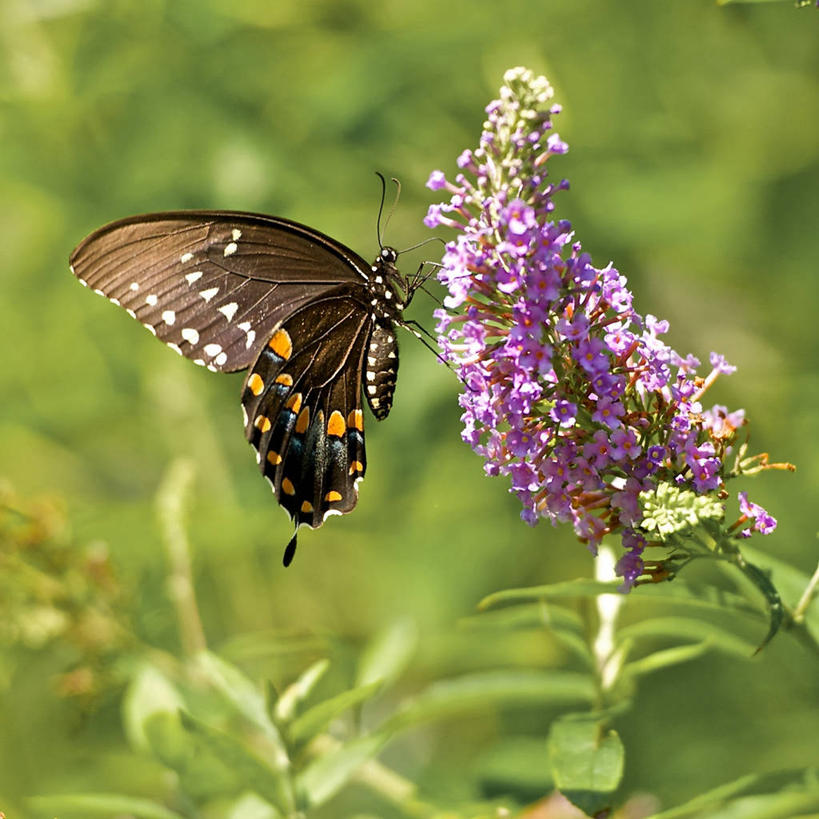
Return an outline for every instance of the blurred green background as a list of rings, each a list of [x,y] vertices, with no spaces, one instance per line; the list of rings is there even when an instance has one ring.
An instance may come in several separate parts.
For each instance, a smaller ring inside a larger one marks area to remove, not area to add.
[[[484,478],[480,462],[459,439],[458,382],[422,346],[405,336],[395,409],[385,424],[367,420],[368,472],[355,513],[302,536],[294,566],[281,569],[281,553],[291,530],[259,475],[241,428],[240,376],[215,376],[170,353],[127,315],[81,288],[68,272],[68,252],[92,228],[131,213],[190,207],[259,210],[306,222],[372,257],[379,192],[374,170],[401,178],[404,192],[385,239],[400,249],[427,237],[421,221],[433,196],[423,185],[434,167],[453,173],[456,155],[477,143],[486,103],[496,95],[504,69],[522,63],[548,76],[564,109],[556,128],[572,149],[551,168],[573,184],[556,204],[600,267],[610,259],[629,277],[638,309],[671,320],[671,344],[706,361],[709,350],[722,351],[740,370],[713,390],[712,400],[749,412],[753,448],[799,465],[796,475],[768,474],[742,486],[780,520],[764,548],[810,573],[816,563],[817,413],[819,202],[819,14],[783,3],[720,7],[704,0],[640,0],[626,4],[573,0],[367,2],[363,0],[165,0],[0,0],[0,324],[4,345],[0,377],[0,478],[28,503],[42,499],[62,509],[71,543],[107,549],[126,594],[128,614],[140,639],[174,652],[179,644],[153,498],[173,459],[190,457],[197,472],[189,523],[200,606],[209,643],[258,675],[286,683],[316,655],[330,654],[340,667],[383,625],[403,616],[416,624],[421,644],[406,689],[467,669],[555,659],[552,646],[477,639],[456,627],[485,593],[591,573],[591,559],[567,530],[523,526],[503,480]],[[641,688],[637,710],[619,726],[629,752],[625,791],[650,791],[666,805],[743,773],[817,761],[817,679],[794,644],[779,638],[754,662],[706,659],[652,678]],[[134,768],[121,729],[116,685],[82,706],[56,694],[53,679],[74,658],[69,650],[5,654],[0,673],[0,811],[20,816],[25,794],[114,788],[156,796],[162,777],[152,767]],[[544,731],[548,720],[521,714],[489,714],[414,733],[391,748],[389,762],[442,799],[474,796],[475,772],[498,737],[510,730]],[[266,653],[248,635],[312,636],[321,649]],[[420,295],[411,314],[432,329],[433,302]],[[435,251],[432,245],[403,259],[406,273]],[[337,803],[327,816],[351,816],[353,807]]]

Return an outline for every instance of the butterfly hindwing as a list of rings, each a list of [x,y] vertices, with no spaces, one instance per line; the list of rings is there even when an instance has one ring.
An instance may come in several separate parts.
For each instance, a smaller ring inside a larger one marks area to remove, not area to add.
[[[89,235],[71,255],[71,269],[81,282],[125,309],[174,350],[211,370],[234,371],[249,367],[275,326],[290,314],[346,281],[363,286],[370,266],[354,252],[317,231],[289,221],[265,215],[225,211],[187,211],[144,215],[114,222]]]
[[[260,469],[270,482],[279,502],[298,525],[320,526],[328,515],[350,512],[357,502],[357,484],[366,470],[361,389],[363,359],[372,326],[371,313],[355,296],[338,292],[300,308],[277,328],[261,350],[244,384],[243,405],[246,415],[246,436],[258,453]]]

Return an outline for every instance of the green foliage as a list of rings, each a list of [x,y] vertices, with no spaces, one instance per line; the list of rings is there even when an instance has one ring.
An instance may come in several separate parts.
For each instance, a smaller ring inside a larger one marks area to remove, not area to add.
[[[621,740],[614,730],[606,731],[602,724],[595,719],[582,716],[569,715],[553,722],[549,736],[549,753],[555,785],[572,803],[589,815],[594,815],[612,806],[612,798],[622,779],[625,754]]]

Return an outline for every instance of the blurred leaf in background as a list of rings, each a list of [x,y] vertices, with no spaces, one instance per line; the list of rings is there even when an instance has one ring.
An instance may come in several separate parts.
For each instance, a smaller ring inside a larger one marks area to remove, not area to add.
[[[368,418],[368,471],[356,513],[303,536],[298,563],[285,573],[279,559],[290,528],[258,475],[240,426],[240,376],[214,376],[173,355],[127,316],[81,289],[66,270],[69,251],[93,227],[132,213],[190,206],[261,210],[312,224],[369,257],[376,250],[377,170],[400,177],[404,193],[385,239],[400,248],[427,237],[421,221],[431,198],[422,186],[434,166],[453,172],[457,154],[475,141],[504,69],[522,63],[548,75],[564,108],[559,128],[572,149],[551,171],[573,182],[561,205],[599,266],[612,258],[629,279],[640,309],[671,320],[670,344],[701,356],[717,348],[740,368],[713,399],[749,411],[756,448],[798,465],[796,478],[760,477],[753,496],[780,519],[765,547],[809,576],[816,562],[814,502],[819,486],[816,325],[819,189],[819,66],[814,11],[777,3],[718,6],[704,0],[660,4],[638,0],[624,9],[587,0],[521,0],[504,7],[488,2],[343,2],[6,0],[0,6],[0,319],[5,345],[0,377],[0,473],[28,509],[46,495],[67,511],[69,549],[107,555],[122,591],[115,606],[135,641],[172,654],[180,650],[153,499],[169,461],[186,456],[198,474],[189,521],[195,583],[208,642],[255,680],[287,683],[320,657],[333,656],[332,670],[319,683],[327,696],[373,681],[355,666],[361,647],[394,622],[411,622],[419,647],[396,687],[395,698],[423,690],[435,680],[497,667],[559,666],[573,655],[572,639],[546,641],[538,629],[511,633],[499,641],[454,626],[485,594],[591,574],[589,557],[567,531],[524,527],[502,480],[488,479],[459,436],[458,384],[428,351],[404,337],[395,409],[383,425]],[[664,668],[641,682],[640,712],[616,727],[628,752],[624,792],[651,789],[667,807],[690,799],[692,780],[705,790],[750,772],[801,767],[814,755],[819,727],[813,677],[798,644],[777,638],[753,664],[727,654]],[[114,789],[160,800],[164,771],[151,759],[127,751],[116,696],[102,696],[93,713],[54,696],[51,681],[62,667],[48,651],[10,657],[4,648],[0,717],[0,811],[23,817],[26,795]],[[545,738],[552,713],[523,701],[519,707],[421,726],[397,739],[388,749],[389,764],[443,802],[486,796],[489,752],[504,738]],[[327,805],[327,817],[374,809],[354,788]],[[431,327],[432,302],[417,298],[411,315]],[[128,652],[112,641],[110,650],[127,664]],[[416,266],[428,248],[401,260]]]

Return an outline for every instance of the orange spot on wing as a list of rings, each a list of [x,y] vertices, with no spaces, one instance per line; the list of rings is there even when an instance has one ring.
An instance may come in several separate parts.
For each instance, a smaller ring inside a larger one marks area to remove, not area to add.
[[[274,451],[270,450],[267,454],[267,460],[271,465],[275,466],[281,463],[282,459],[281,455]]]
[[[309,514],[309,513],[313,512],[313,506],[310,502],[305,500],[301,506],[301,512],[305,514]]]
[[[281,483],[281,489],[285,494],[290,495],[295,495],[295,488],[292,482],[288,478],[284,478]]]
[[[327,426],[327,434],[338,437],[343,436],[346,430],[346,425],[342,413],[335,409],[331,414]]]
[[[254,426],[258,429],[263,433],[269,431],[271,427],[271,423],[270,419],[263,415],[259,415],[254,422]]]
[[[291,410],[295,413],[299,413],[302,403],[302,393],[295,393],[286,401],[285,407]]]
[[[268,344],[273,351],[277,355],[286,360],[290,358],[293,349],[292,345],[292,341],[287,331],[283,329],[278,329],[273,335]]]
[[[347,425],[359,431],[363,432],[363,413],[361,409],[354,409],[349,414],[347,420]]]
[[[305,433],[309,425],[310,415],[310,409],[308,405],[299,413],[295,426],[295,432],[299,434]]]
[[[275,383],[281,384],[290,388],[293,384],[293,379],[291,375],[287,373],[282,373],[275,377]]]
[[[364,469],[364,465],[359,461],[353,461],[350,466],[349,470],[349,474],[352,475],[356,473],[356,472],[363,473]]]
[[[264,383],[262,378],[257,373],[253,373],[249,378],[247,386],[255,396],[259,396],[262,392],[264,388]]]
[[[342,500],[342,494],[335,490],[332,490],[327,493],[324,498],[326,502],[336,502]]]

